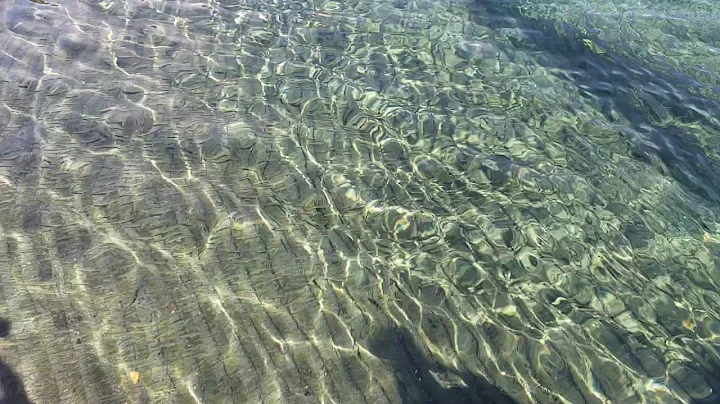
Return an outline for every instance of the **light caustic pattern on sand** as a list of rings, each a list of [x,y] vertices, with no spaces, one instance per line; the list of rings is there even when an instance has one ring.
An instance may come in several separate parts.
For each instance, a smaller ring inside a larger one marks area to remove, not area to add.
[[[690,188],[647,148],[632,121],[584,98],[582,82],[541,62],[517,28],[484,26],[481,11],[465,3],[396,2],[52,1],[17,0],[0,2],[0,315],[13,321],[13,335],[0,346],[3,355],[23,380],[29,397],[39,403],[214,402],[477,402],[483,389],[486,402],[685,402],[710,396],[718,369],[718,212],[707,171],[680,168]],[[688,136],[708,136],[702,125],[675,123]],[[656,105],[641,97],[640,116]],[[677,111],[666,111],[661,124],[669,125]],[[702,103],[691,107],[702,116]]]

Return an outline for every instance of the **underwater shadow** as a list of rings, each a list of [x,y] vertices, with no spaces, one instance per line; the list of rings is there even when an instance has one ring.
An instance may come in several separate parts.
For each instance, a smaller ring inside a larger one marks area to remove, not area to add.
[[[366,348],[376,356],[383,359],[393,370],[402,402],[406,404],[472,403],[477,404],[516,404],[513,399],[482,377],[465,369],[458,373],[456,369],[451,369],[434,360],[418,346],[409,329],[390,326],[377,331]],[[453,376],[448,380],[443,381],[448,375]]]
[[[0,404],[30,404],[31,402],[27,397],[24,386],[20,378],[15,373],[9,365],[2,360],[0,360],[0,390],[2,393],[0,400]],[[11,328],[11,324],[9,320],[0,318],[0,338],[5,338],[9,336]]]
[[[511,55],[516,50],[528,52],[539,65],[557,72],[557,76],[573,81],[581,93],[594,101],[609,121],[614,122],[619,111],[629,122],[635,134],[624,134],[631,145],[633,157],[653,166],[654,158],[659,158],[669,170],[663,174],[671,176],[693,193],[720,205],[720,170],[694,135],[686,129],[672,124],[673,119],[685,123],[698,123],[713,130],[714,134],[720,134],[720,127],[699,110],[717,116],[720,106],[718,101],[702,97],[687,91],[688,87],[699,88],[700,84],[688,75],[678,72],[672,76],[653,70],[651,66],[612,51],[601,39],[574,26],[549,19],[523,16],[516,1],[494,0],[471,0],[469,4],[470,20],[480,25],[492,28],[497,32],[501,29],[516,29],[515,34],[508,35],[511,44],[499,45]],[[588,44],[598,45],[603,51],[598,51]]]

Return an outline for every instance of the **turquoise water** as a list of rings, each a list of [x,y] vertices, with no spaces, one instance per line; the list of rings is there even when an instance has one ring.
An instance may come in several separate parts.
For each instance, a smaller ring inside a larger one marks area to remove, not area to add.
[[[0,377],[6,403],[712,403],[720,401],[720,227],[720,14],[710,1],[412,1],[210,1],[129,0],[107,1],[10,0],[0,2]]]

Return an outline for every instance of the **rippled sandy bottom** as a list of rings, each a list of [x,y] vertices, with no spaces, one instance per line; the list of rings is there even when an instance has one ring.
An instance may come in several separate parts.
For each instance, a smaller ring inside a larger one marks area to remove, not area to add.
[[[41,403],[201,402],[326,403],[489,403],[714,402],[720,378],[719,260],[717,151],[712,151],[717,102],[665,84],[648,72],[630,68],[613,78],[605,61],[613,58],[590,41],[582,54],[605,78],[565,72],[567,53],[540,54],[510,17],[490,23],[481,3],[393,2],[67,1],[1,1],[0,5],[0,315],[12,324],[0,347],[5,370],[18,376],[25,388],[4,395]],[[621,94],[604,106],[588,97],[614,86]]]

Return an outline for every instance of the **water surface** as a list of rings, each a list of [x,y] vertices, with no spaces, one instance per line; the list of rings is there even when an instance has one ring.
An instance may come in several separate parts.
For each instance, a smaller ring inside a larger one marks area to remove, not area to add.
[[[720,35],[718,7],[707,0],[650,2],[450,0],[336,1],[4,0],[0,6],[0,316],[5,319],[0,348],[5,401],[47,403],[558,403],[713,403],[720,399],[720,227]]]

